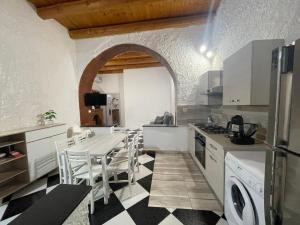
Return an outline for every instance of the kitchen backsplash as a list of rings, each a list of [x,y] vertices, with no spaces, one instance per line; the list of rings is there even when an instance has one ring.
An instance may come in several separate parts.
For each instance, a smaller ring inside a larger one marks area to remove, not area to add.
[[[217,107],[211,108],[211,114],[217,124],[226,127],[228,121],[235,115],[240,115],[243,117],[244,121],[245,122],[258,124],[259,128],[257,134],[256,133],[256,138],[263,140],[265,139],[267,130],[268,122],[268,107],[266,106],[220,106],[222,107]]]
[[[207,117],[211,114],[211,110],[208,106],[198,105],[179,105],[181,106],[177,106],[177,124],[180,125],[186,125],[189,123],[206,123],[207,121]]]

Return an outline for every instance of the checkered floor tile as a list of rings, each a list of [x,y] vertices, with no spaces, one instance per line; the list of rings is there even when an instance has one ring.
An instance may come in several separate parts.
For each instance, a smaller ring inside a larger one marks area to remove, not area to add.
[[[158,225],[156,224],[165,225],[228,225],[223,215],[218,212],[199,210],[175,209],[152,207],[148,207],[149,195],[151,186],[153,169],[155,158],[155,154],[148,153],[140,155],[140,170],[136,175],[137,179],[136,184],[132,185],[131,193],[126,184],[110,184],[113,191],[109,199],[109,204],[104,205],[102,198],[95,202],[95,213],[90,216],[90,225],[96,225],[104,224],[107,225]],[[3,200],[0,209],[0,225],[8,224],[12,220],[37,201],[57,186],[59,182],[59,178],[56,173],[52,173],[38,180],[24,189]],[[124,179],[127,175],[124,173],[118,175],[120,179]],[[142,134],[140,134],[141,139],[142,141]],[[140,149],[142,150],[142,145]]]

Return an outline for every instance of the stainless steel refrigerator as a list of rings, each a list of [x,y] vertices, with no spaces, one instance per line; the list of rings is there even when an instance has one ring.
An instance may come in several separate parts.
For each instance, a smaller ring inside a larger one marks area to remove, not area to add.
[[[268,135],[267,142],[273,146],[272,162],[272,174],[273,176],[271,188],[272,192],[271,203],[272,224],[295,225],[300,225],[300,40],[297,40],[293,45],[281,47],[273,51],[272,56],[272,63],[271,86],[270,97],[269,120]]]

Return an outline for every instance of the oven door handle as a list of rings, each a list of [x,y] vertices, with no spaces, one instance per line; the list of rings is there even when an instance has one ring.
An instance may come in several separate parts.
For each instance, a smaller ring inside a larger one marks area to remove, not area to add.
[[[203,146],[207,145],[204,143],[206,142],[203,142],[200,138],[196,137],[195,138],[195,139],[197,142]]]

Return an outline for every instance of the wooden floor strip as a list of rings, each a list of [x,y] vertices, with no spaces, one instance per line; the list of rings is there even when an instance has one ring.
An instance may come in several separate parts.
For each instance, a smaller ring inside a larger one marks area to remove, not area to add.
[[[165,154],[157,153],[154,165],[154,170],[150,193],[149,206],[152,207],[179,208],[187,209],[204,210],[223,211],[218,201],[206,181],[201,171],[200,170],[188,154],[179,154],[175,153],[169,154]]]

